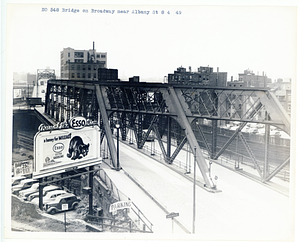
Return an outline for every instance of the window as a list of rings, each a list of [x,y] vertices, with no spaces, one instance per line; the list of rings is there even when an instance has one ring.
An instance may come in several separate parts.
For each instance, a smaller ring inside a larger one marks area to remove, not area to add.
[[[80,78],[80,73],[77,73],[77,78]]]
[[[70,53],[68,51],[68,57],[70,57]]]
[[[80,65],[77,65],[77,70],[80,70]]]
[[[71,78],[75,78],[75,73],[72,73]]]
[[[106,58],[106,55],[101,55],[101,58]]]
[[[91,70],[91,66],[89,64],[88,66],[88,70]]]
[[[82,70],[85,70],[86,69],[84,64],[82,67]]]
[[[94,66],[94,70],[97,70],[97,68],[95,64]]]
[[[82,52],[75,52],[74,55],[75,58],[83,58],[84,53]]]
[[[41,90],[41,93],[45,93],[45,90]]]
[[[95,79],[96,77],[96,73],[95,72],[93,76],[94,76]]]
[[[101,55],[97,54],[96,58],[100,58],[100,56]]]
[[[82,78],[85,78],[85,73],[82,73]]]
[[[91,78],[91,73],[88,73],[88,78]]]
[[[44,81],[42,81],[41,80],[40,85],[44,85]]]
[[[75,70],[75,66],[73,65],[71,65],[71,70]]]

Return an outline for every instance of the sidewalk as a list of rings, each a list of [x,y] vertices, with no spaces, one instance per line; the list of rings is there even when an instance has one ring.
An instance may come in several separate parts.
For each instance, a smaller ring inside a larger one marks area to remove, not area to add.
[[[213,174],[218,176],[218,188],[223,191],[219,193],[211,193],[197,186],[196,191],[196,215],[195,228],[196,234],[201,235],[201,239],[227,239],[262,240],[266,239],[271,240],[287,240],[292,234],[292,224],[290,216],[294,212],[290,209],[291,202],[289,198],[260,184],[233,172],[214,163]],[[163,233],[168,234],[172,233],[172,221],[166,218],[167,213],[163,211],[179,213],[177,219],[188,231],[192,232],[193,226],[193,183],[172,170],[168,167],[137,151],[120,142],[120,161],[121,167],[125,170],[119,172],[109,169],[105,169],[108,175],[119,189],[122,192],[132,199],[137,206],[153,224],[153,229],[154,233]],[[152,200],[131,180],[125,175],[124,171],[126,172],[144,189],[152,196]],[[187,233],[174,222],[174,233],[179,234]],[[161,209],[154,201],[160,204],[165,209]],[[201,175],[198,169],[196,174]]]

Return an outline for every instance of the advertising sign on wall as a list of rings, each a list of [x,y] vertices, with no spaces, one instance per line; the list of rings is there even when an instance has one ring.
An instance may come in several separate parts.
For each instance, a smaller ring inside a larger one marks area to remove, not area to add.
[[[75,129],[71,126],[73,128],[63,129],[56,129],[48,131],[47,129],[42,129],[43,131],[37,133],[34,140],[35,144],[34,150],[35,154],[35,164],[33,176],[40,177],[72,169],[81,168],[86,166],[93,165],[100,162],[100,143],[99,126],[87,126]]]
[[[33,160],[26,160],[24,161],[15,162],[14,165],[14,175],[15,177],[25,175],[32,174],[33,170]]]

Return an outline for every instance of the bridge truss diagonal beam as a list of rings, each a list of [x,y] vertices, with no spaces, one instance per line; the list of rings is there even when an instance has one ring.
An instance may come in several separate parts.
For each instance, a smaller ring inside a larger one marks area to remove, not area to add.
[[[112,136],[111,129],[109,123],[108,115],[106,111],[106,108],[104,104],[104,100],[103,95],[99,86],[100,85],[96,85],[96,91],[97,99],[103,121],[103,125],[105,130],[105,133],[110,150],[110,152],[113,164],[114,164],[114,167],[117,167],[117,157],[115,144]]]
[[[176,111],[177,117],[175,118],[184,130],[188,141],[190,145],[190,147],[194,147],[194,150],[192,149],[196,154],[194,153],[196,160],[197,164],[199,168],[203,178],[206,186],[212,190],[215,186],[212,180],[209,176],[209,172],[208,167],[197,140],[191,127],[191,124],[186,116],[185,110],[184,110],[182,106],[186,105],[180,101],[173,87],[169,87],[167,92],[163,94],[168,106],[173,106]]]
[[[247,123],[245,122],[243,123],[242,123],[232,136],[230,138],[219,151],[215,156],[214,158],[215,160],[218,159],[218,158],[231,143],[236,137],[245,126]],[[249,118],[253,118],[254,115],[260,110],[262,106],[260,102],[256,107],[249,116]]]

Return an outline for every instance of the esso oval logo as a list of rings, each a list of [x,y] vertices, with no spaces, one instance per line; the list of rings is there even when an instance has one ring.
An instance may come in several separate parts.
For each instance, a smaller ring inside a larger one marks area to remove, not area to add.
[[[58,143],[53,146],[53,151],[56,152],[62,152],[64,149],[64,144],[62,143]]]
[[[86,123],[86,119],[83,117],[75,117],[71,119],[70,122],[70,127],[74,129],[80,129],[84,127],[85,127]]]

